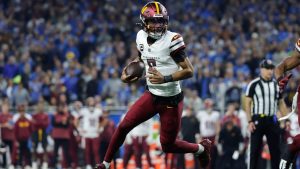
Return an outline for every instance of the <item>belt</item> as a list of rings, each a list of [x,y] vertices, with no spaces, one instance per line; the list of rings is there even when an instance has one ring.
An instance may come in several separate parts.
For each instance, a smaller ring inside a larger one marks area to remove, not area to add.
[[[275,122],[279,121],[278,120],[276,115],[272,115],[270,116],[263,114],[259,114],[255,115],[252,115],[252,120],[255,121],[253,120],[266,119],[271,120]]]
[[[252,117],[263,118],[265,118],[272,117],[273,119],[274,115],[268,116],[270,115],[262,114],[254,114],[256,115],[252,115]]]

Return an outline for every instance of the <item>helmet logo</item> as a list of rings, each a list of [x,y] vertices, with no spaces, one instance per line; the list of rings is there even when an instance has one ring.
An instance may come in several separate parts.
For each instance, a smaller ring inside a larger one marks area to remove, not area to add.
[[[142,15],[144,13],[147,8],[147,6],[144,6],[141,11]]]
[[[156,7],[156,11],[158,15],[159,13],[159,9],[158,2],[154,2]]]

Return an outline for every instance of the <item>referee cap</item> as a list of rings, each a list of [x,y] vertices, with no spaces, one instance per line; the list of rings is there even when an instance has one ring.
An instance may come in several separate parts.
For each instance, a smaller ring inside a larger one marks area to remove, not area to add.
[[[273,69],[275,68],[275,66],[272,61],[273,60],[267,59],[263,59],[260,63],[260,68]]]

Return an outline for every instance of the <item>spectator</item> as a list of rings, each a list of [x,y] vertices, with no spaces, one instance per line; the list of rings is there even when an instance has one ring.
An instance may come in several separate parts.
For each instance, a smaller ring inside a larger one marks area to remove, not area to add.
[[[69,150],[69,145],[70,133],[69,128],[71,124],[71,116],[68,111],[67,105],[63,104],[59,104],[61,105],[58,105],[57,111],[54,116],[52,123],[53,127],[52,134],[52,136],[54,140],[54,153],[52,161],[53,166],[56,167],[57,163],[58,153],[59,147],[62,147],[63,151],[63,159],[65,159],[67,164],[63,167],[69,167],[71,161],[69,155],[68,156]]]
[[[93,97],[89,97],[86,102],[87,102],[87,107],[81,109],[79,113],[79,124],[82,124],[79,128],[80,135],[84,138],[85,146],[85,159],[87,167],[87,169],[91,169],[95,164],[95,162],[100,161],[99,150],[99,145],[100,125],[100,118],[102,114],[102,110],[94,106],[97,106]]]
[[[210,98],[211,96],[210,86],[212,79],[210,72],[211,71],[207,68],[206,67],[203,71],[203,75],[198,74],[198,80],[195,85],[196,89],[198,90],[198,94],[202,100],[203,99]]]
[[[93,69],[91,72],[92,76],[92,79],[88,81],[87,86],[86,97],[93,97],[97,95],[98,81],[98,77],[97,70]]]
[[[200,134],[199,125],[200,127],[199,121],[195,115],[192,108],[189,108],[185,110],[185,116],[182,117],[181,124],[181,132],[182,140],[193,143],[197,143],[200,139],[196,140],[196,136]],[[178,155],[177,168],[183,169],[187,168],[185,166],[185,156],[184,154],[180,154]],[[195,162],[195,164],[194,168],[199,168],[199,165],[198,160],[194,160]],[[196,159],[196,156],[194,156],[194,159]]]
[[[231,87],[228,88],[225,93],[225,105],[227,105],[231,103],[235,103],[239,105],[241,102],[242,89],[238,86],[237,81],[234,81]]]
[[[10,78],[10,79],[14,78],[17,74],[18,72],[18,68],[16,62],[16,58],[14,56],[10,56],[6,65],[4,66],[3,75],[6,78]]]
[[[208,98],[204,100],[204,110],[198,112],[197,116],[196,116],[200,123],[200,127],[199,125],[200,131],[200,136],[197,136],[199,140],[197,142],[202,139],[208,139],[212,141],[211,153],[211,157],[212,159],[210,164],[208,168],[213,168],[215,167],[216,157],[216,150],[215,143],[218,132],[219,134],[220,126],[220,122],[219,124],[220,116],[220,112],[213,110],[214,104],[213,100]]]
[[[236,126],[232,120],[232,119],[228,118],[224,123],[220,133],[218,142],[219,142],[218,146],[218,150],[220,157],[218,164],[217,163],[218,168],[223,169],[237,169],[246,168],[244,161],[241,155],[244,147],[243,146],[243,137],[242,137],[240,129]]]
[[[133,143],[131,133],[130,131],[129,133],[126,137],[124,144],[124,148],[123,161],[123,168],[126,169],[127,169],[128,164],[131,157],[133,156],[134,152],[133,147]]]
[[[18,164],[23,167],[23,158],[25,159],[24,164],[25,162],[25,168],[30,168],[31,164],[31,152],[28,146],[29,140],[33,131],[32,119],[27,117],[31,115],[29,115],[25,113],[25,105],[20,104],[18,107],[19,118],[17,118],[17,119],[14,126],[14,132],[17,143],[18,141],[19,151],[19,160]]]
[[[148,144],[149,136],[151,131],[148,129],[151,128],[152,122],[152,120],[150,119],[142,123],[133,129],[131,134],[133,146],[133,151],[135,159],[136,168],[142,168],[142,157],[143,153],[145,153],[148,164],[148,166],[151,168],[149,169],[154,169],[154,166],[151,160],[150,153],[150,148]]]
[[[81,139],[81,137],[78,130],[77,130],[75,122],[75,118],[67,108],[65,111],[68,111],[71,117],[70,120],[69,132],[70,132],[69,146],[69,150],[68,155],[70,156],[71,162],[71,167],[73,168],[77,168],[78,166],[78,156],[79,146]],[[65,164],[67,162],[65,158],[64,160]]]
[[[36,113],[32,116],[32,120],[34,128],[32,136],[33,148],[33,164],[32,168],[35,169],[39,168],[38,167],[37,160],[38,155],[37,152],[38,149],[42,149],[42,168],[47,168],[48,166],[48,159],[47,144],[48,146],[47,135],[48,135],[46,130],[49,124],[49,118],[47,114],[45,112],[45,104],[43,100],[39,102],[36,108]]]
[[[17,88],[13,91],[13,99],[16,106],[18,106],[22,104],[24,105],[28,105],[30,99],[29,95],[28,90],[24,88],[22,83],[19,83]]]
[[[7,146],[8,146],[9,150],[10,160],[11,158],[13,162],[14,161],[13,157],[14,139],[14,134],[13,130],[14,124],[12,120],[12,115],[9,111],[9,106],[7,103],[3,103],[1,107],[0,121],[1,129],[1,138],[3,143]],[[6,154],[4,154],[3,158],[3,162],[1,167],[6,168],[4,167],[8,167],[7,158]]]
[[[100,131],[102,130],[101,134],[100,135],[100,152],[99,150],[100,157],[100,161],[103,161],[105,154],[105,153],[107,150],[109,143],[116,128],[116,127],[113,121],[108,118],[109,113],[108,111],[104,111],[102,115],[101,121],[100,123],[100,127],[101,127]],[[114,158],[114,166],[116,166],[116,158]]]
[[[235,104],[234,106],[234,104],[230,104],[227,106],[227,110],[224,116],[221,121],[221,125],[223,126],[228,119],[232,119],[231,120],[235,126],[239,127],[240,129],[241,125],[241,122],[239,118],[236,114]]]

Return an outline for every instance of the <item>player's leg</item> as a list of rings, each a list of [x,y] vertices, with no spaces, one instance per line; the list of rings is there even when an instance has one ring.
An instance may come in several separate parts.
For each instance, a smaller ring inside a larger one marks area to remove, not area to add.
[[[160,105],[160,109],[159,112],[161,125],[160,132],[160,140],[163,151],[169,153],[193,153],[197,152],[199,148],[198,144],[195,144],[187,142],[182,140],[176,139],[180,128],[182,111],[183,107],[183,101],[182,101],[177,105],[179,106],[174,106]]]
[[[44,153],[43,154],[43,158],[42,169],[44,169],[48,168],[48,158],[47,145],[48,147],[47,135],[46,130],[43,130],[42,139],[42,145]]]
[[[56,167],[57,164],[57,160],[59,153],[58,155],[59,148],[61,145],[61,139],[54,139],[54,152],[53,150],[54,153],[52,159],[52,163],[55,169],[57,166]]]
[[[136,164],[136,168],[142,168],[142,153],[143,155],[142,146],[141,137],[139,136],[135,136],[133,139],[133,146],[135,161]]]
[[[123,168],[126,169],[127,169],[127,166],[130,159],[133,154],[133,146],[131,142],[131,144],[127,143],[125,143],[124,148],[123,163]]]
[[[287,148],[282,154],[279,166],[279,169],[292,169],[296,166],[294,166],[296,160],[297,154],[297,152],[292,152]]]
[[[29,140],[26,140],[25,143],[26,144],[25,147],[26,163],[26,166],[31,166],[32,164],[32,159],[30,149],[28,146],[28,144]]]
[[[148,142],[147,141],[147,137],[151,137],[149,136],[145,136],[144,138],[143,136],[142,144],[143,148],[143,152],[147,155],[146,156],[149,166],[153,168],[154,166],[151,160],[150,153],[150,147]]]
[[[261,130],[262,129],[256,129],[252,134],[251,132],[250,143],[250,161],[249,163],[250,167],[248,168],[253,169],[257,169],[258,167],[258,159],[260,156],[261,151],[262,147],[262,140],[263,134]]]
[[[119,148],[123,143],[128,132],[132,130],[134,127],[147,120],[154,116],[156,114],[154,108],[152,95],[148,92],[146,91],[130,108],[126,115],[114,133],[112,138],[105,156],[104,161],[105,161],[107,166],[109,162],[110,163],[113,158],[115,153],[117,152]]]
[[[280,130],[279,125],[275,125],[277,124],[273,125],[268,125],[268,128],[266,133],[267,141],[269,148],[269,149],[271,156],[271,163],[272,169],[278,169],[280,158]]]
[[[37,168],[37,147],[39,142],[38,139],[38,134],[36,130],[32,135],[32,147],[33,151],[32,154],[33,160],[33,164],[32,168],[35,169]]]
[[[91,153],[92,149],[91,151],[92,147],[92,139],[90,138],[85,138],[85,152],[84,152],[86,164],[87,166],[91,166],[92,164]]]
[[[286,151],[287,152],[284,152],[282,157],[281,158],[280,165],[280,169],[289,169],[289,167],[293,166],[295,162],[297,155],[300,150],[300,133],[293,138],[292,142],[288,144]]]
[[[65,160],[67,167],[71,166],[71,162],[70,151],[69,152],[70,148],[70,143],[69,139],[61,139],[61,144],[63,151],[63,159]]]
[[[100,157],[99,150],[100,147],[99,140],[100,142],[99,138],[93,138],[92,141],[92,146],[93,156],[95,161],[93,162],[97,162],[100,161]]]
[[[200,142],[200,144],[190,143],[182,140],[176,139],[180,128],[181,122],[181,118],[183,107],[183,100],[182,100],[176,105],[178,106],[160,105],[159,111],[161,124],[160,135],[160,139],[163,151],[165,152],[174,153],[196,153],[200,161],[200,165],[204,168],[205,167],[209,164],[210,160],[210,153],[211,141],[205,139]]]

